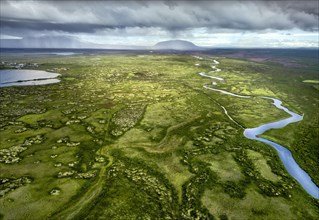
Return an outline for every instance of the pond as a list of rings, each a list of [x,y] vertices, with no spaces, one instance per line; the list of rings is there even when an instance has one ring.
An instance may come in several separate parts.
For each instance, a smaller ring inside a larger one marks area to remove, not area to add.
[[[20,86],[41,85],[56,83],[60,82],[60,80],[55,78],[61,74],[38,70],[0,70],[0,87]]]

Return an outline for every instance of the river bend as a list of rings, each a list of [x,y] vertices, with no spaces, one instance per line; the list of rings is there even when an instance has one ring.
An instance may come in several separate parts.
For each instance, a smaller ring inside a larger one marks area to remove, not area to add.
[[[263,96],[259,96],[259,98],[268,99],[272,100],[274,105],[279,109],[283,110],[291,116],[288,118],[273,122],[267,123],[257,127],[253,128],[249,128],[245,129],[243,134],[246,138],[259,141],[271,146],[276,150],[280,158],[289,174],[314,198],[319,199],[319,189],[311,179],[309,175],[297,164],[289,150],[281,145],[272,141],[260,137],[258,136],[271,129],[277,129],[282,128],[291,123],[297,122],[302,120],[303,116],[300,115],[291,111],[287,108],[283,106],[281,101],[277,99]],[[204,88],[225,94],[241,98],[251,98],[251,96],[242,95],[236,94],[223,90],[212,88],[211,85],[203,85]],[[219,77],[213,76],[202,72],[198,75],[220,81],[224,81],[224,79]],[[228,118],[238,125],[242,128],[244,128],[234,120],[228,113],[225,107],[221,106]],[[221,71],[221,69],[219,69],[215,66],[211,66],[213,70],[208,73],[215,73]],[[213,60],[214,65],[219,65],[219,61]],[[217,85],[217,82],[213,82],[212,85]],[[198,67],[200,65],[194,64]]]

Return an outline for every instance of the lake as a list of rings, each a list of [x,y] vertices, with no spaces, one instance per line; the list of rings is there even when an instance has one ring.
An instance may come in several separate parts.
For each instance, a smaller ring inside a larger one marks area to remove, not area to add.
[[[0,87],[20,86],[41,85],[56,83],[60,82],[60,80],[55,78],[61,74],[38,70],[0,70]]]

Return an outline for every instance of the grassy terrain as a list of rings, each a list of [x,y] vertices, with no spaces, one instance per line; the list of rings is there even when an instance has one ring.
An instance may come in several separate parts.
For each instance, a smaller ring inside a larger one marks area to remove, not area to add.
[[[304,115],[304,120],[281,129],[267,132],[264,136],[288,147],[302,168],[308,172],[319,186],[318,169],[318,92],[314,87],[302,80],[316,78],[316,70],[311,60],[302,60],[306,66],[302,71],[266,62],[260,63],[239,59],[217,58],[221,72],[215,73],[227,80],[216,87],[238,94],[254,96],[252,99],[242,99],[203,89],[203,84],[211,84],[210,79],[199,76],[197,72],[210,72],[212,59],[207,56],[201,60],[188,55],[150,54],[134,54],[100,55],[88,55],[37,57],[20,57],[10,56],[2,58],[8,61],[31,62],[40,63],[38,69],[55,71],[61,74],[61,83],[39,86],[0,88],[0,218],[7,219],[201,219],[319,219],[319,202],[311,197],[287,173],[274,150],[270,146],[242,137],[243,129],[229,119],[224,113],[221,104],[235,120],[244,127],[255,127],[261,124],[285,118],[287,114],[275,108],[269,100],[261,99],[257,96],[269,96],[278,98],[290,109]]]
[[[317,83],[315,84],[319,83],[319,80],[303,80],[303,82],[308,83]]]

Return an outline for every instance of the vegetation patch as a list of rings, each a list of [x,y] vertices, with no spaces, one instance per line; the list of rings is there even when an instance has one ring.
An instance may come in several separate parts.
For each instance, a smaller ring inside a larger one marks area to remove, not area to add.
[[[11,191],[12,191],[27,184],[29,184],[32,182],[32,178],[25,176],[19,178],[13,179],[15,178],[1,178],[0,181],[0,197],[2,197],[4,196]]]
[[[114,114],[111,120],[111,129],[112,127],[111,134],[114,136],[120,136],[131,128],[133,128],[135,125],[141,118],[143,116],[144,106],[130,106],[128,107],[123,109],[119,111]]]
[[[313,83],[318,84],[319,82],[319,80],[303,80],[303,82],[308,83]]]
[[[267,161],[263,155],[258,152],[252,151],[253,150],[248,150],[247,154],[254,164],[256,168],[261,174],[265,179],[276,182],[280,180],[280,178],[271,171],[271,169],[267,163]],[[268,158],[266,159],[270,160],[272,159]]]

